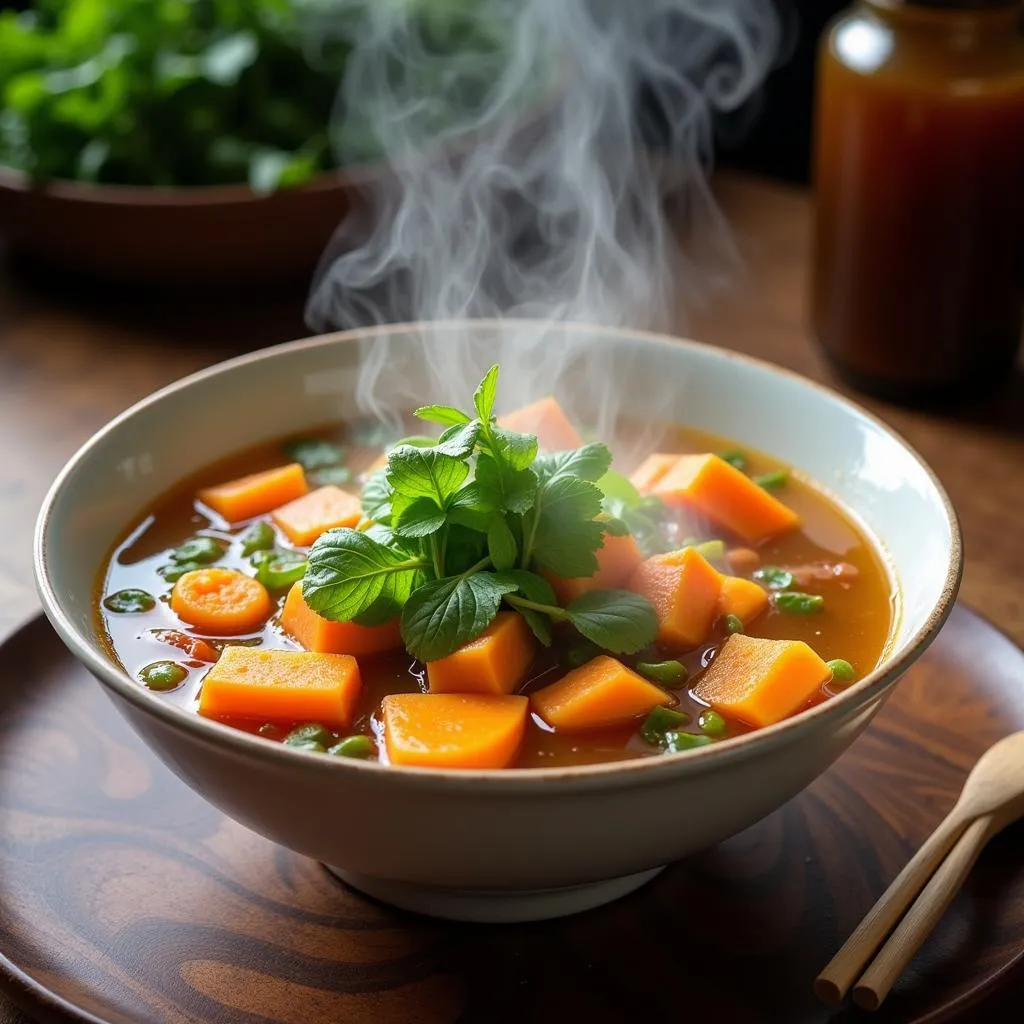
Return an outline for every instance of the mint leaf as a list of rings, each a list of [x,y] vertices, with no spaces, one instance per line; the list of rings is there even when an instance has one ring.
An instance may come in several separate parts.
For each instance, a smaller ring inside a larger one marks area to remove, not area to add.
[[[573,601],[566,610],[573,625],[583,636],[613,653],[632,654],[654,642],[658,631],[658,618],[653,606],[640,595],[620,590],[599,590],[585,593]]]
[[[537,476],[529,469],[514,469],[489,455],[481,454],[477,460],[475,475],[476,492],[483,507],[523,514],[533,507],[537,490]]]
[[[421,661],[433,661],[447,656],[482,633],[494,619],[504,594],[515,588],[511,583],[503,583],[488,572],[478,572],[471,575],[454,577],[425,583],[410,597],[402,612],[401,635],[408,651]]]
[[[496,396],[499,367],[496,363],[488,370],[474,394],[474,405],[480,420],[484,423],[489,423],[492,417]]]
[[[429,564],[422,558],[380,543],[365,533],[346,528],[327,531],[313,544],[308,556],[308,565],[303,582],[303,596],[310,608],[324,617],[337,621],[348,621],[375,606],[379,609],[383,603],[390,603],[393,615],[405,604],[413,590],[422,580],[422,571]]]
[[[386,477],[393,490],[410,498],[424,497],[432,499],[442,508],[470,473],[468,465],[455,456],[442,453],[432,448],[424,449],[404,445],[395,448],[389,453]]]
[[[492,574],[501,583],[511,583],[515,585],[517,592],[530,601],[549,606],[556,606],[556,597],[549,583],[537,574],[523,570],[509,570]],[[546,647],[552,644],[552,624],[550,616],[539,610],[515,605],[515,609],[523,618],[540,643]]]
[[[536,459],[538,450],[538,441],[536,436],[509,430],[493,424],[490,429],[497,455],[513,469],[520,470],[529,468]]]
[[[529,557],[541,567],[561,577],[583,577],[593,575],[598,567],[595,552],[603,545],[603,525],[594,519],[601,511],[601,492],[594,484],[573,476],[561,476],[552,480],[539,490],[531,525],[526,529]]]
[[[388,522],[391,514],[392,489],[386,478],[386,470],[380,470],[368,478],[363,487],[362,494],[362,506],[365,517],[376,522]]]
[[[481,531],[473,530],[451,522],[450,518],[446,533],[445,564],[449,575],[461,574],[478,563],[487,555],[486,534],[486,523]]]
[[[471,421],[465,424],[453,426],[443,432],[433,446],[435,450],[443,454],[450,455],[460,459],[465,459],[471,454],[476,446],[481,427],[479,421]]]
[[[391,527],[395,535],[405,538],[422,538],[437,532],[446,524],[446,512],[431,499],[426,497],[412,498],[400,494],[395,496],[392,502]]]
[[[294,440],[285,444],[284,449],[286,455],[291,461],[299,463],[307,471],[313,470],[328,466],[334,466],[342,462],[345,457],[345,450],[336,444],[320,438]]]
[[[496,510],[493,504],[484,498],[476,481],[471,481],[458,490],[448,503],[448,521],[482,533],[486,533],[493,515]]]
[[[432,422],[446,427],[464,424],[470,422],[470,417],[458,409],[451,406],[433,404],[418,408],[413,415],[427,422]]]
[[[612,455],[607,446],[599,442],[594,442],[574,450],[546,454],[538,457],[535,463],[535,470],[540,478],[550,480],[567,475],[593,482],[597,481],[606,475],[611,465]]]
[[[493,517],[487,532],[488,553],[496,570],[510,569],[514,566],[518,552],[518,546],[510,528],[502,516],[498,515]]]

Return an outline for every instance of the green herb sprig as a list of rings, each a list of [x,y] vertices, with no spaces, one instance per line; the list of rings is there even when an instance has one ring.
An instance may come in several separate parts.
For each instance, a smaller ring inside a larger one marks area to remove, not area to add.
[[[609,481],[611,453],[603,443],[590,443],[576,450],[539,455],[537,437],[500,427],[494,416],[499,367],[493,365],[476,389],[472,414],[444,404],[417,409],[417,417],[445,428],[431,445],[400,443],[388,453],[387,468],[367,479],[362,496],[364,515],[374,524],[365,530],[337,529],[323,534],[311,548],[302,591],[311,608],[328,619],[376,625],[400,615],[402,638],[411,655],[425,661],[441,659],[483,633],[503,605],[521,614],[541,644],[550,645],[554,626],[566,622],[601,649],[622,654],[635,653],[653,642],[659,625],[652,605],[640,595],[618,590],[589,591],[563,608],[542,571],[564,577],[589,577],[596,572],[605,530],[622,533],[629,521],[609,518],[608,493],[597,481]]]

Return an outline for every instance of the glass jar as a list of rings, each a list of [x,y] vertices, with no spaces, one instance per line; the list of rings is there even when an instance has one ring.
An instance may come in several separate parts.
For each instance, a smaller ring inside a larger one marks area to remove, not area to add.
[[[812,292],[813,326],[825,354],[842,378],[858,389],[883,397],[912,401],[978,391],[1007,378],[1020,345],[1024,307],[1024,36],[1019,2],[863,0],[836,19],[823,37],[819,57],[814,166],[816,206]]]

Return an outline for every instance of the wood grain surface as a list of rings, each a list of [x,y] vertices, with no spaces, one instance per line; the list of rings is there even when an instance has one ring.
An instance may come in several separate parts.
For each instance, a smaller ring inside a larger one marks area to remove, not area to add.
[[[393,911],[344,888],[314,862],[282,850],[228,820],[181,784],[137,740],[91,678],[71,658],[41,619],[0,649],[0,875],[4,896],[0,948],[25,978],[7,988],[34,1013],[48,1005],[38,986],[103,1021],[322,1024],[497,1024],[671,1020],[684,1010],[698,1020],[803,1024],[851,1019],[853,1010],[820,1006],[810,995],[811,979],[895,872],[951,806],[970,767],[988,744],[1024,725],[1024,655],[975,615],[959,608],[933,650],[910,672],[866,733],[828,773],[780,811],[741,835],[669,870],[634,896],[573,918],[522,926],[455,926]],[[880,1023],[951,1019],[1024,961],[1024,868],[1019,857],[1024,824],[997,838],[876,1019]],[[52,1016],[61,1021],[90,1019],[65,1010]],[[982,1003],[987,1021],[1010,1020]]]
[[[98,288],[48,273],[7,266],[0,271],[0,630],[28,618],[37,606],[30,570],[32,520],[48,485],[67,457],[108,419],[160,385],[233,354],[305,334],[302,290],[263,289],[253,294],[201,298]],[[1024,539],[1020,511],[1024,506],[1024,372],[1018,371],[997,396],[975,407],[945,414],[917,412],[869,401],[865,403],[907,437],[934,467],[957,505],[965,534],[966,568],[961,596],[1018,641],[1024,644]],[[680,323],[678,329],[696,338],[747,352],[833,384],[805,324],[811,204],[805,192],[747,178],[719,178],[718,192],[746,265],[730,287]],[[0,1024],[9,1024],[12,1012],[0,999]]]

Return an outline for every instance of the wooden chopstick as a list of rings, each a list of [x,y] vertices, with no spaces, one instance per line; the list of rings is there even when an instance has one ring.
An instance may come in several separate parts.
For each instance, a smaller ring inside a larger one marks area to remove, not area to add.
[[[987,815],[974,820],[963,833],[949,854],[938,867],[923,890],[853,989],[853,999],[857,1006],[867,1010],[877,1010],[898,978],[943,914],[971,870],[981,851],[1000,826],[994,815]]]
[[[966,829],[971,820],[955,807],[921,847],[871,909],[854,932],[816,979],[814,983],[814,992],[824,1003],[835,1004],[842,1000],[873,955]]]

